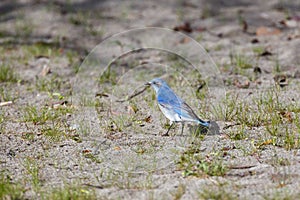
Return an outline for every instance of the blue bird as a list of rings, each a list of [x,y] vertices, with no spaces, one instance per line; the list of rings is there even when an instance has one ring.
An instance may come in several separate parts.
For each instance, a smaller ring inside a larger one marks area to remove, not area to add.
[[[164,135],[167,135],[174,124],[180,122],[182,123],[182,133],[184,126],[184,122],[194,122],[204,127],[209,128],[210,124],[210,122],[208,121],[204,121],[199,118],[188,104],[175,94],[174,92],[168,85],[165,81],[159,78],[156,78],[145,84],[149,86],[151,85],[154,89],[156,93],[156,97],[157,99],[158,105],[163,114],[170,120],[170,126],[168,130]]]

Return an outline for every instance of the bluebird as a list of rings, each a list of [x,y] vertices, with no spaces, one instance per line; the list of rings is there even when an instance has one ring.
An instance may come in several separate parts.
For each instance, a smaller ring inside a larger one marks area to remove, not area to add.
[[[180,122],[182,123],[182,133],[184,126],[184,122],[194,122],[204,127],[209,128],[210,124],[210,121],[205,121],[200,119],[195,113],[189,105],[178,96],[174,93],[174,92],[168,85],[165,81],[159,78],[154,78],[154,79],[147,83],[145,84],[149,86],[151,85],[154,89],[156,93],[156,98],[160,109],[167,119],[168,118],[170,121],[170,126],[168,130],[164,135],[167,135],[174,124]]]

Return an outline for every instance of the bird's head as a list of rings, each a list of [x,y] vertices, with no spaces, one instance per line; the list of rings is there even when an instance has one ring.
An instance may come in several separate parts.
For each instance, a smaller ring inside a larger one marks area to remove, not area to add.
[[[165,84],[166,84],[165,81],[159,78],[155,78],[153,79],[149,82],[145,83],[145,85],[152,86],[157,93],[158,91],[161,87],[162,86]]]

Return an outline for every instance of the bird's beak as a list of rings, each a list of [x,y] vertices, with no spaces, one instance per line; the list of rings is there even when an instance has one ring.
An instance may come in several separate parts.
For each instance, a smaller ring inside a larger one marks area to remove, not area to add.
[[[145,86],[151,86],[151,82],[147,82],[146,84],[145,82]]]

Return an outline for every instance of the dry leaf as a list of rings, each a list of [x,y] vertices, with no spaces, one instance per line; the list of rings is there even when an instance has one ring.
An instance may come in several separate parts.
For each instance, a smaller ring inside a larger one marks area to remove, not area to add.
[[[121,147],[117,146],[116,146],[115,145],[114,150],[119,150],[117,151],[121,150]]]
[[[91,150],[86,149],[82,151],[82,153],[87,154],[87,153],[91,153]]]
[[[145,118],[144,121],[148,123],[150,123],[152,120],[151,116],[149,116]]]
[[[193,31],[191,26],[189,22],[185,22],[185,24],[184,25],[180,25],[173,28],[174,31],[182,31],[190,33]]]
[[[51,106],[54,108],[52,109],[57,109],[66,108],[68,103],[68,101],[64,100],[62,101],[51,103]]]
[[[261,56],[269,56],[274,55],[272,53],[266,50],[260,54],[258,55]]]
[[[258,73],[261,74],[262,72],[261,68],[256,66],[257,67],[254,67],[253,71],[254,73]]]
[[[293,19],[288,19],[286,20],[279,21],[281,22],[279,23],[289,28],[296,28],[297,26],[297,21]]]
[[[288,84],[287,76],[282,74],[278,74],[280,75],[275,75],[274,79],[276,83],[277,84],[281,87],[287,86]]]
[[[261,144],[260,146],[264,145],[268,145],[273,143],[274,142],[270,139],[268,140],[267,140],[262,143]]]
[[[281,115],[285,118],[290,122],[294,121],[293,120],[292,115],[292,113],[288,111],[280,111],[280,115]]]
[[[252,39],[251,42],[252,44],[259,43],[259,40],[256,38]]]
[[[248,88],[249,88],[250,84],[250,81],[247,80],[241,83],[240,81],[236,79],[235,81],[234,79],[234,85],[238,87],[239,88],[245,88],[243,89]]]
[[[263,27],[260,27],[256,29],[256,35],[259,36],[275,35],[277,35],[281,33],[281,31],[279,29],[267,27],[261,26]]]
[[[222,150],[223,151],[228,151],[234,149],[232,147],[228,146],[227,147],[223,147]]]

